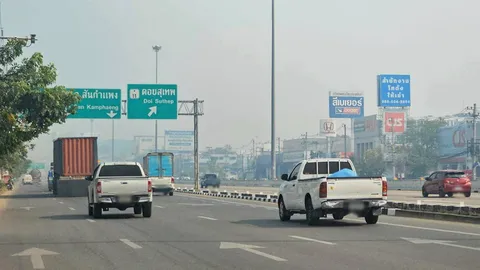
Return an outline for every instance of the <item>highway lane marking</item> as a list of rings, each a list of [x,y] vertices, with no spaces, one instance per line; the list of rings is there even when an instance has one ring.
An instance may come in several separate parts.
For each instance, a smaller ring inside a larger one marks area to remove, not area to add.
[[[227,242],[221,242],[219,248],[222,249],[240,249],[260,256],[271,259],[272,260],[282,262],[286,261],[288,260],[272,255],[257,250],[255,249],[263,248],[265,248],[261,246],[251,245],[237,243]]]
[[[159,205],[155,205],[154,207],[159,208],[164,208],[164,207]]]
[[[90,219],[86,219],[87,221],[93,223],[97,221]]]
[[[309,238],[298,236],[293,235],[289,235],[289,237],[298,239],[308,241],[320,243],[330,245],[336,245],[336,243],[332,243],[332,242],[325,241]]]
[[[134,249],[141,249],[142,247],[134,243],[127,239],[120,239],[120,241],[121,241],[125,244],[129,246]]]
[[[198,216],[198,218],[210,220],[219,220],[214,218],[204,216]]]
[[[60,201],[59,202],[60,204],[64,204],[64,202]]]
[[[51,198],[54,200],[56,200],[56,198]]]
[[[69,208],[70,210],[75,211],[77,209],[70,207]]]
[[[212,206],[215,204],[201,203],[196,203],[198,204],[192,203],[177,203],[180,205],[196,206]]]

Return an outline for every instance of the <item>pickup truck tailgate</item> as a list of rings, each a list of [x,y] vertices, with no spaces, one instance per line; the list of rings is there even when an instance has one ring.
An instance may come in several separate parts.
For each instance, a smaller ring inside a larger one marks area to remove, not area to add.
[[[101,182],[102,195],[137,195],[148,194],[148,177],[124,177],[126,178],[118,177],[111,178],[101,178],[97,181]]]
[[[382,199],[382,178],[380,177],[373,178],[359,177],[348,177],[344,178],[327,178],[327,200],[354,199]]]

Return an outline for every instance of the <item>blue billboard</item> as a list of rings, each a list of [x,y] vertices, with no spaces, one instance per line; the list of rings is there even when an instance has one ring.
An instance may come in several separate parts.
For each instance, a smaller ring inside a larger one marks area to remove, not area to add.
[[[439,157],[443,159],[444,158],[465,157],[467,154],[467,143],[473,136],[473,131],[471,125],[465,123],[462,123],[452,126],[441,127],[437,132],[437,138],[439,146]]]
[[[332,93],[329,98],[329,118],[360,118],[364,116],[364,97],[357,95],[353,96],[343,95],[338,95],[338,93]]]
[[[411,107],[410,88],[410,75],[378,75],[377,78],[378,103],[377,104],[378,107]]]

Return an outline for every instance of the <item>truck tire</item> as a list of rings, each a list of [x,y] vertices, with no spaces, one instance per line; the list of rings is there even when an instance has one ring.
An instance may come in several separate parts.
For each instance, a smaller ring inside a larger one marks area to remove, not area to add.
[[[88,208],[88,214],[89,216],[93,216],[93,209],[90,205],[89,203]]]
[[[320,216],[318,213],[313,207],[310,196],[309,198],[308,196],[305,201],[306,217],[307,224],[310,226],[315,225],[318,221],[320,217]]]
[[[173,196],[173,191],[170,191],[169,194],[169,196]]]
[[[98,204],[93,204],[93,214],[94,218],[101,218],[102,216],[102,209],[100,205]]]
[[[135,205],[134,208],[134,214],[141,214],[142,212],[142,206],[140,205]]]
[[[281,221],[289,221],[291,218],[291,214],[286,208],[283,201],[283,197],[282,199],[281,197],[278,203],[279,215],[279,217]]]
[[[365,220],[367,224],[376,224],[378,221],[379,216],[375,216],[372,211],[369,211],[365,217]]]
[[[150,218],[152,214],[152,204],[150,201],[149,203],[145,203],[142,205],[142,209],[143,217]]]
[[[336,220],[342,220],[344,217],[344,215],[340,213],[333,213],[332,215],[335,221]]]

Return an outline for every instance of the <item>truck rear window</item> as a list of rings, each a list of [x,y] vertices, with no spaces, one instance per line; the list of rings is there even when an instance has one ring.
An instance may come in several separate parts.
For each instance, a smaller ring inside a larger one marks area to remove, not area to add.
[[[124,176],[143,176],[140,167],[136,165],[106,165],[101,168],[99,175],[101,177],[105,177]]]

